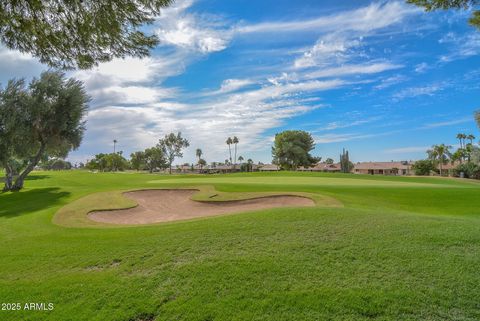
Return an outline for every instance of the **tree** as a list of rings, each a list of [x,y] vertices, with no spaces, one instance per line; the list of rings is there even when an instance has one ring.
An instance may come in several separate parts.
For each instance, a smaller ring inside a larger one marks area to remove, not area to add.
[[[123,171],[129,167],[129,162],[123,157],[121,152],[114,153],[104,154],[102,153],[95,155],[95,158],[87,162],[86,167],[90,170],[98,170],[104,172],[116,171],[118,170]]]
[[[233,143],[233,141],[231,137],[228,137],[226,141],[227,146],[228,144],[229,152],[229,157],[230,163],[232,163],[232,159],[231,146]],[[227,163],[226,161],[225,163]]]
[[[70,150],[78,148],[82,140],[85,129],[85,123],[84,119],[88,106],[89,99],[81,82],[73,79],[66,79],[62,72],[44,72],[38,79],[34,78],[26,89],[24,81],[11,81],[0,97],[0,114],[2,118],[0,122],[6,125],[2,132],[2,145],[7,145],[1,161],[6,171],[7,178],[4,190],[19,190],[23,188],[25,179],[40,161],[49,157],[65,158]],[[22,164],[14,183],[10,165],[14,159],[19,159]],[[15,124],[11,124],[14,119]]]
[[[431,11],[441,9],[445,10],[450,9],[459,9],[470,10],[475,8],[479,4],[478,0],[407,0],[407,4],[408,3],[414,4],[418,6],[424,7],[426,11]],[[472,15],[470,19],[469,18],[469,23],[473,26],[480,29],[480,10],[473,10]]]
[[[458,133],[456,137],[459,141],[460,147],[462,150],[464,147],[464,140],[466,137],[466,135],[462,133]]]
[[[27,155],[28,150],[26,144],[22,144],[21,139],[28,134],[24,117],[26,115],[19,112],[27,109],[26,105],[28,98],[28,93],[25,87],[25,82],[22,78],[21,80],[10,80],[4,90],[0,89],[0,168],[5,168],[5,179],[3,191],[7,191],[12,189],[14,181],[14,177],[22,167],[23,162],[15,157]]]
[[[241,164],[244,160],[243,156],[239,156],[238,159],[238,160]]]
[[[459,148],[452,154],[451,159],[452,163],[457,162],[463,163],[463,161],[465,158],[465,150],[463,148]]]
[[[325,163],[329,165],[334,164],[334,160],[331,158],[327,158],[325,161]]]
[[[152,23],[161,12],[162,8],[172,3],[172,0],[121,0],[117,1],[103,0],[83,0],[79,1],[59,0],[40,1],[16,0],[1,0],[0,5],[0,41],[8,48],[31,54],[36,57],[43,63],[56,68],[74,68],[89,69],[101,62],[109,61],[115,58],[124,58],[128,56],[139,57],[149,56],[149,51],[158,44],[158,38],[154,35],[146,35],[141,29],[142,25]]]
[[[446,164],[451,157],[451,153],[450,152],[451,146],[450,146],[443,144],[439,144],[441,145],[434,145],[431,150],[427,151],[428,154],[430,159],[439,164],[440,168],[440,175],[444,174],[443,173],[443,165]]]
[[[145,163],[145,152],[140,151],[136,151],[138,152],[131,153],[130,157],[130,161],[132,168],[138,171],[144,168],[146,164]]]
[[[247,168],[249,172],[253,171],[253,163],[254,163],[252,159],[248,159],[247,162],[248,167]]]
[[[203,167],[207,165],[207,162],[203,159],[200,158],[198,161],[198,165],[200,165],[200,171],[203,171]]]
[[[350,173],[352,170],[354,166],[352,162],[350,161],[349,156],[349,152],[344,149],[343,150],[341,155],[340,156],[341,173]]]
[[[237,145],[239,142],[239,140],[235,135],[232,140],[232,143],[235,144],[234,151],[234,162],[233,167],[234,165],[234,170],[236,169],[237,157]]]
[[[202,154],[203,156],[203,151],[199,148],[197,149],[196,150],[196,155],[199,161],[200,161]]]
[[[426,159],[428,160],[420,160],[415,162],[413,166],[413,169],[415,173],[415,175],[422,175],[420,176],[430,175],[430,172],[435,171],[436,167],[434,163],[431,159]]]
[[[471,145],[473,145],[473,141],[474,141],[476,137],[472,134],[470,134],[466,136],[467,137],[465,138],[469,140]]]
[[[69,170],[73,167],[71,163],[60,158],[51,158],[41,162],[39,165],[43,170],[55,170],[53,171],[60,170]]]
[[[171,174],[173,160],[177,157],[183,157],[182,149],[189,147],[189,143],[187,139],[182,138],[181,132],[176,133],[178,134],[171,133],[167,135],[162,139],[160,139],[158,145],[163,151],[166,157],[169,167],[169,173]]]
[[[160,168],[165,168],[167,164],[167,162],[164,151],[161,147],[156,146],[156,147],[149,148],[144,151],[144,159],[146,168],[148,169],[151,174],[155,169]]]
[[[287,170],[294,170],[301,166],[308,167],[316,163],[318,159],[309,154],[315,147],[315,143],[310,133],[304,131],[294,130],[287,130],[275,135],[274,145],[272,148],[273,163],[278,165]]]

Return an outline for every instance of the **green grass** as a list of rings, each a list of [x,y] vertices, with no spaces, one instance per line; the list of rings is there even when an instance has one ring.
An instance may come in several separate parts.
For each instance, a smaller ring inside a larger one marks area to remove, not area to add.
[[[480,320],[480,184],[472,181],[434,178],[362,176],[307,173],[264,173],[204,176],[166,176],[130,173],[96,174],[80,172],[37,172],[26,182],[27,188],[19,193],[0,194],[0,302],[54,302],[54,311],[0,311],[0,320],[366,320]],[[336,208],[320,207],[270,210],[148,226],[117,228],[66,227],[51,223],[55,213],[65,206],[70,207],[84,197],[92,198],[94,203],[110,202],[112,206],[131,206],[115,191],[148,188],[190,187],[197,186],[207,195],[215,189],[222,198],[250,197],[262,193],[305,193],[337,200],[345,206]]]

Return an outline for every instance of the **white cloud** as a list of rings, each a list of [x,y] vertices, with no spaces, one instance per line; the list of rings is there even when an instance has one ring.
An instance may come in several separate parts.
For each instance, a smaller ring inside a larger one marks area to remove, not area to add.
[[[401,65],[384,62],[380,63],[371,63],[355,65],[347,65],[325,69],[322,69],[312,72],[306,74],[306,78],[312,79],[317,78],[338,77],[343,76],[352,75],[373,74],[391,70],[398,69],[404,67]]]
[[[194,1],[177,1],[170,7],[162,10],[162,14],[156,21],[156,33],[162,45],[171,45],[202,53],[207,53],[220,51],[225,49],[232,36],[231,29],[227,25],[220,17],[209,15],[200,15],[188,13],[187,11]]]
[[[420,152],[427,152],[425,151],[431,147],[428,146],[414,146],[410,147],[406,147],[390,149],[384,151],[384,153],[393,154],[415,153]]]
[[[426,124],[421,128],[426,129],[430,129],[434,128],[450,126],[467,123],[472,122],[473,122],[473,118],[471,117],[464,117],[466,118],[454,119],[445,121]]]
[[[347,60],[347,55],[351,49],[360,46],[361,42],[360,39],[349,39],[346,35],[342,35],[339,33],[331,33],[319,39],[315,45],[304,53],[301,57],[295,60],[294,65],[295,68],[306,68],[318,66],[330,65],[333,63],[341,63]]]
[[[445,88],[445,84],[436,83],[434,84],[433,84],[422,86],[404,88],[393,95],[394,100],[400,100],[410,98],[414,98],[420,96],[433,96],[440,91],[441,91]]]
[[[428,71],[429,65],[427,63],[423,62],[424,63],[417,64],[414,69],[416,73],[424,73],[427,69]]]
[[[376,89],[380,89],[378,90],[384,89],[403,82],[409,79],[406,76],[402,75],[396,75],[394,76],[388,77],[381,80],[380,84],[374,87]]]
[[[327,134],[323,135],[315,136],[314,139],[317,144],[324,144],[342,142],[370,138],[375,136],[377,135],[367,134]]]
[[[342,13],[318,18],[295,21],[274,22],[246,25],[237,29],[238,33],[276,33],[295,32],[308,30],[323,31],[335,31],[341,29],[346,31],[351,30],[363,31],[365,32],[385,27],[401,21],[406,16],[420,11],[414,7],[407,5],[399,1],[392,1],[384,4],[378,3],[373,3],[366,7]]]
[[[452,32],[447,33],[446,35],[439,40],[439,43],[449,45],[450,47],[450,52],[447,54],[440,57],[440,61],[444,62],[448,62],[460,59],[469,58],[467,57],[475,56],[480,54],[480,35],[475,31],[465,35],[459,35]]]

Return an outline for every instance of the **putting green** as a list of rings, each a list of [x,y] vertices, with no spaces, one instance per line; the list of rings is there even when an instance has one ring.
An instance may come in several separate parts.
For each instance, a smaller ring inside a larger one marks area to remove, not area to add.
[[[151,180],[146,183],[153,184],[164,184],[168,185],[175,184],[234,184],[257,185],[281,185],[310,186],[316,186],[320,187],[325,186],[364,187],[391,187],[395,188],[410,187],[424,187],[439,188],[452,187],[452,185],[441,184],[432,182],[425,183],[412,181],[377,180],[356,178],[326,177],[262,177],[262,180],[255,177],[243,177],[223,175],[224,176],[210,177],[200,176],[187,178],[179,176],[172,179],[167,179]],[[453,185],[456,187],[465,188],[471,186],[459,185]]]

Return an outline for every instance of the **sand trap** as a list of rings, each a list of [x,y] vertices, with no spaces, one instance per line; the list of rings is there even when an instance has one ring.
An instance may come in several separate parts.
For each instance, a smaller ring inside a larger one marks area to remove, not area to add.
[[[193,190],[143,190],[124,193],[125,197],[135,200],[139,205],[134,208],[128,209],[101,211],[95,211],[88,214],[89,218],[94,221],[115,224],[146,224],[190,219],[218,215],[251,211],[282,207],[314,206],[316,204],[310,199],[305,197],[295,196],[272,196],[246,200],[236,201],[214,202],[205,202],[193,201],[189,198],[197,191]]]

